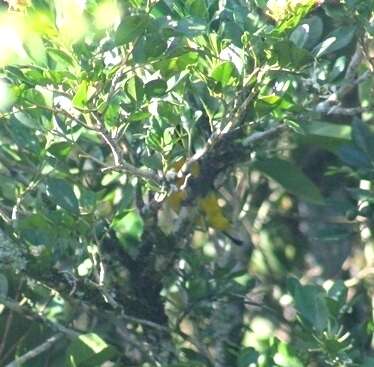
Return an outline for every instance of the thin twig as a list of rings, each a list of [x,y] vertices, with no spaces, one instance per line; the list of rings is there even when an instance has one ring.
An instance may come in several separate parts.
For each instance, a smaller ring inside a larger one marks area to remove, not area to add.
[[[88,125],[77,117],[70,113],[64,109],[58,108],[56,107],[54,108],[39,104],[35,104],[35,103],[26,99],[26,101],[27,101],[31,103],[36,107],[50,112],[56,115],[60,114],[73,121],[77,123],[81,126],[89,130],[91,130],[97,132],[100,130],[97,127]]]
[[[100,134],[104,140],[111,150],[113,157],[114,162],[114,166],[118,166],[117,167],[121,166],[122,161],[121,157],[121,153],[118,148],[116,143],[106,130],[103,128],[100,129]]]
[[[75,338],[79,336],[79,332],[72,329],[68,328],[61,324],[57,322],[53,322],[47,319],[41,315],[30,309],[24,306],[22,306],[17,302],[4,296],[0,295],[0,304],[2,304],[6,307],[14,312],[34,321],[41,322],[45,324],[51,328],[54,329],[70,338]]]
[[[166,327],[164,326],[148,320],[135,317],[122,313],[121,316],[124,320],[146,326],[150,327],[164,333],[168,333],[171,331]]]
[[[110,103],[113,98],[116,94],[118,90],[116,87],[118,83],[122,80],[127,73],[131,72],[131,68],[128,70],[123,70],[127,65],[129,58],[133,51],[139,41],[140,37],[138,36],[134,41],[131,48],[126,55],[121,61],[118,66],[118,68],[112,80],[110,89],[106,100],[106,104],[104,109],[101,114],[105,114],[110,105]]]
[[[126,162],[122,161],[118,166],[112,166],[106,167],[101,170],[101,172],[108,172],[112,171],[123,172],[129,173],[137,177],[143,178],[143,179],[147,180],[152,181],[157,184],[162,184],[161,178],[156,175],[152,170],[148,169],[144,169],[138,168]]]
[[[5,366],[6,367],[19,367],[23,364],[29,360],[34,358],[51,348],[55,343],[63,337],[63,333],[59,333],[49,338],[43,343],[35,348],[29,351],[15,360]]]
[[[13,343],[13,344],[9,346],[6,352],[2,358],[1,357],[0,363],[4,362],[2,361],[6,361],[10,358],[17,348],[18,345],[22,345],[30,333],[32,328],[32,324],[26,331],[23,335],[21,335],[17,341],[17,343]]]
[[[161,178],[154,173],[152,169],[142,169],[135,166],[127,162],[122,159],[122,152],[118,145],[116,140],[112,137],[103,124],[100,120],[100,117],[95,113],[91,113],[98,127],[98,131],[106,143],[109,147],[112,153],[114,162],[113,166],[106,167],[101,170],[101,172],[114,171],[124,171],[138,177],[148,180],[152,181],[157,184],[162,185]]]
[[[110,294],[106,289],[104,285],[97,284],[97,283],[89,279],[85,279],[85,284],[98,290],[102,295],[105,301],[109,304],[115,309],[118,309],[119,305],[116,301]]]

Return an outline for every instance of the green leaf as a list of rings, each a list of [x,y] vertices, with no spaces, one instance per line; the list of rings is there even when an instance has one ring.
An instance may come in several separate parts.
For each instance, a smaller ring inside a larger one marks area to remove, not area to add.
[[[120,120],[121,121],[119,117],[120,113],[120,102],[121,104],[120,98],[117,96],[110,101],[109,105],[106,110],[104,116],[105,125],[111,127],[120,124]]]
[[[42,69],[36,68],[30,68],[30,70],[25,71],[24,75],[30,80],[32,84],[37,85],[47,85],[49,82],[48,78],[46,78],[45,74]]]
[[[247,347],[241,351],[238,357],[237,367],[247,367],[251,365],[252,363],[256,365],[259,355],[259,354],[255,349],[251,347]]]
[[[24,241],[26,241],[36,246],[54,246],[55,233],[52,225],[52,221],[48,218],[39,213],[35,213],[28,216],[17,221],[17,230],[19,230]]]
[[[45,66],[47,63],[45,48],[44,46],[45,44],[40,36],[35,32],[31,32],[27,34],[27,39],[23,46],[30,58],[36,64]]]
[[[286,66],[290,65],[296,68],[299,68],[304,65],[312,61],[312,56],[308,50],[301,48],[295,46],[293,42],[289,41],[279,41],[274,44],[274,55],[281,66]]]
[[[299,352],[298,350],[294,350],[291,345],[285,342],[280,342],[278,345],[278,349],[277,354],[278,358],[277,363],[277,367],[305,367],[304,363],[298,358]]]
[[[356,146],[346,144],[339,148],[338,152],[337,153],[338,157],[346,164],[355,168],[369,168],[370,166],[370,161],[366,154],[360,150],[355,147]]]
[[[39,90],[33,89],[28,89],[24,91],[22,97],[30,103],[38,105],[45,106],[47,105],[46,101],[43,95]]]
[[[303,24],[299,26],[291,33],[290,37],[290,41],[291,41],[298,47],[303,48],[306,43],[308,38],[309,28],[304,24]]]
[[[138,241],[141,239],[143,232],[144,228],[144,224],[142,218],[137,212],[134,211],[129,213],[122,217],[115,217],[112,223],[112,227],[116,233],[117,236],[121,243],[126,247],[129,241],[133,240]]]
[[[74,66],[74,61],[72,57],[66,52],[61,49],[53,48],[47,48],[46,51],[47,53],[56,63],[69,66]]]
[[[231,62],[227,61],[220,64],[214,68],[211,74],[211,77],[218,82],[224,87],[229,84],[234,74],[235,68],[234,64]]]
[[[129,116],[128,119],[130,121],[141,121],[146,119],[150,117],[152,115],[147,111],[137,111]]]
[[[108,345],[100,336],[94,333],[90,333],[81,335],[76,339],[72,341],[67,351],[66,360],[67,366],[72,367],[97,367],[101,366],[104,362],[108,361],[116,355],[117,353],[116,349],[112,346]]]
[[[52,84],[57,85],[61,84],[62,82],[66,83],[70,81],[75,81],[77,80],[77,76],[64,69],[65,70],[48,70],[44,71],[44,73],[49,80],[50,80]]]
[[[135,76],[126,81],[125,90],[128,96],[135,101],[138,102],[142,101],[142,100],[144,96],[144,87],[143,82],[139,77]]]
[[[260,116],[267,114],[279,106],[282,100],[283,99],[279,96],[275,95],[269,95],[265,96],[261,96],[256,100],[254,104],[254,108],[257,114]]]
[[[254,163],[254,168],[257,169],[276,181],[288,191],[292,193],[306,201],[316,204],[323,204],[324,200],[319,190],[311,180],[298,168],[288,161],[276,158],[259,160]]]
[[[346,67],[347,61],[347,57],[345,56],[341,56],[336,59],[331,71],[328,75],[329,81],[331,82],[338,78],[344,71]]]
[[[160,97],[164,95],[166,93],[167,89],[167,84],[164,80],[160,79],[156,79],[149,82],[145,85],[145,92],[148,99],[152,98],[153,97]]]
[[[199,35],[205,32],[207,28],[207,23],[198,18],[194,18],[186,17],[177,22],[177,26],[175,28],[173,27],[174,32],[178,34],[179,33],[189,38],[191,38]]]
[[[270,105],[274,105],[280,102],[281,98],[280,96],[274,95],[269,95],[265,96],[262,96],[257,99],[265,103]]]
[[[83,108],[85,107],[87,103],[88,83],[86,80],[83,80],[80,84],[72,101],[74,106],[78,108]]]
[[[323,290],[317,286],[311,285],[302,286],[299,282],[293,282],[293,288],[292,295],[294,299],[296,309],[298,313],[305,321],[309,322],[312,327],[319,331],[326,330],[329,316],[328,308],[324,298],[325,296]]]
[[[71,152],[73,148],[71,144],[72,143],[64,142],[58,142],[49,146],[47,150],[49,153],[60,159],[64,159],[68,157]]]
[[[7,176],[5,175],[0,174],[0,191],[1,197],[15,202],[17,198],[17,188],[18,190],[17,184],[15,179]]]
[[[334,52],[339,50],[349,45],[353,38],[355,34],[356,30],[356,26],[344,26],[340,27],[329,34],[326,39],[319,44],[314,48],[313,52],[317,58]]]
[[[302,24],[297,27],[290,35],[290,39],[296,46],[300,48],[304,48],[309,50],[313,48],[321,37],[323,33],[323,23],[320,17],[316,16],[312,16],[304,20]]]
[[[53,202],[58,205],[62,208],[76,215],[80,214],[79,213],[79,204],[74,192],[71,184],[64,180],[51,177],[47,178],[47,193]]]
[[[296,8],[293,13],[288,16],[282,21],[281,21],[273,31],[274,34],[279,35],[287,31],[295,28],[300,22],[311,10],[315,5],[315,0],[311,0],[306,4],[299,4]]]
[[[370,160],[374,161],[374,135],[366,124],[359,119],[355,118],[352,124],[352,139],[355,145],[368,155]]]
[[[185,0],[185,5],[191,15],[195,17],[206,18],[208,14],[208,12],[207,5],[205,0]]]
[[[95,209],[96,207],[97,202],[98,194],[93,191],[84,188],[80,188],[80,196],[79,200],[81,207],[91,211]]]
[[[224,38],[232,41],[234,45],[240,48],[242,47],[242,43],[241,39],[243,34],[243,29],[234,21],[224,21],[222,24],[222,30]]]
[[[155,63],[155,67],[160,70],[162,76],[168,79],[173,75],[186,70],[189,65],[193,65],[197,62],[199,58],[199,54],[196,52],[184,52],[183,54],[178,56],[162,60],[159,62]]]
[[[115,44],[118,46],[124,45],[134,41],[140,36],[144,33],[150,21],[150,17],[145,14],[141,15],[124,16],[116,32],[115,37]]]
[[[14,117],[12,117],[10,121],[10,131],[13,141],[21,148],[19,149],[24,149],[30,152],[38,155],[41,153],[42,145],[35,133],[32,129],[22,124],[19,120]]]
[[[144,51],[146,58],[155,58],[160,57],[164,53],[167,48],[167,40],[163,38],[158,34],[151,34],[146,36],[146,38],[144,42]]]
[[[322,19],[318,16],[313,16],[305,20],[304,24],[309,27],[308,32],[308,37],[305,44],[304,43],[304,48],[310,50],[317,44],[321,37],[323,33],[323,23]]]
[[[303,129],[306,134],[315,136],[324,137],[348,141],[350,140],[351,132],[351,128],[349,125],[335,124],[327,122],[314,121],[307,124],[303,125]]]
[[[25,77],[24,73],[19,69],[21,68],[11,65],[9,65],[5,67],[4,70],[5,71],[7,76],[11,77],[13,79],[18,81],[25,82],[28,84],[29,84],[29,80]]]

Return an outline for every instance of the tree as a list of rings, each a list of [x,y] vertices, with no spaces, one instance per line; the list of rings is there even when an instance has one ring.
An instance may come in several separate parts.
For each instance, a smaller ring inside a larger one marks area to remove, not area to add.
[[[374,361],[370,351],[372,343],[373,205],[373,152],[372,111],[373,66],[372,49],[374,2],[358,0],[334,1],[191,0],[65,1],[37,0],[10,2],[1,15],[0,144],[0,354],[1,366],[160,366],[164,367],[247,366],[372,366]]]

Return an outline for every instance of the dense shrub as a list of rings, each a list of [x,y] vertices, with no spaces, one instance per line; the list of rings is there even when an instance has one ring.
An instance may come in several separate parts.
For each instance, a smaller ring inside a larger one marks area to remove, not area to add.
[[[0,20],[0,365],[61,366],[264,367],[373,366],[372,339],[374,193],[372,189],[374,153],[373,112],[373,36],[374,2],[370,0],[321,1],[209,0],[86,0],[15,0],[3,5]]]

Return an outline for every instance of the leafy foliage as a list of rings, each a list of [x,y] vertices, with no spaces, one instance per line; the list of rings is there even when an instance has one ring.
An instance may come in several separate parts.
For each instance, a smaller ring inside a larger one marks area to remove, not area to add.
[[[373,189],[374,133],[371,126],[373,119],[373,1],[153,0],[7,1],[0,15],[0,333],[0,365],[61,366],[263,367],[372,366],[374,358],[372,353]]]

